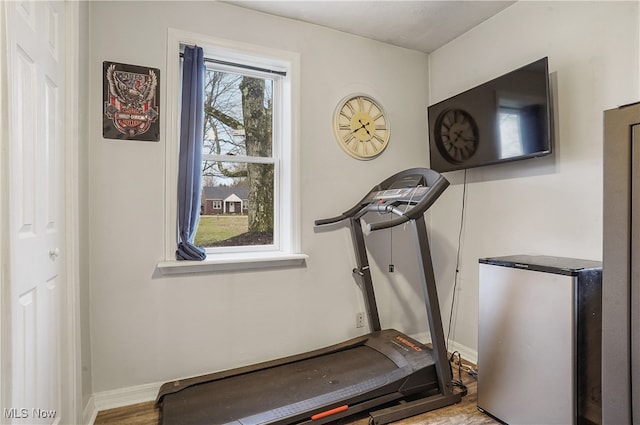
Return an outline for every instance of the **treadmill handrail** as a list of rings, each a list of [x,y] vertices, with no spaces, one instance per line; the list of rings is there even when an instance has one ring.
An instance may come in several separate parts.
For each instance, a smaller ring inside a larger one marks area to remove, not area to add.
[[[371,202],[369,195],[373,192],[381,190],[387,182],[392,181],[402,175],[421,174],[428,180],[428,191],[421,201],[417,203],[411,208],[403,212],[401,216],[395,219],[382,222],[368,224],[368,229],[372,231],[384,229],[397,226],[410,220],[414,220],[424,214],[434,203],[449,185],[449,181],[443,176],[433,170],[425,168],[414,168],[403,171],[392,176],[380,184],[373,187],[371,191],[352,208],[338,216],[326,219],[315,220],[315,226],[320,226],[335,223],[349,218],[360,217],[368,212],[393,212],[397,214],[397,209],[392,210],[388,209],[389,205],[381,208]]]
[[[374,231],[394,227],[407,222],[412,219],[406,215],[399,216],[401,217],[390,220],[373,223],[368,223],[367,227],[369,231]]]
[[[372,231],[386,229],[400,225],[410,220],[414,220],[424,214],[439,197],[449,185],[449,181],[439,174],[437,174],[437,180],[428,186],[429,190],[422,200],[410,208],[404,211],[397,208],[392,204],[380,206],[370,201],[369,193],[379,189],[380,185],[374,187],[359,203],[349,210],[335,217],[317,220],[313,223],[318,226],[335,223],[349,218],[360,217],[369,212],[390,212],[399,216],[396,219],[367,224],[368,231]],[[414,169],[403,172],[406,173],[411,172],[418,169]]]
[[[364,202],[367,198],[365,197],[357,204],[353,207],[347,211],[335,217],[324,219],[319,219],[314,221],[315,226],[319,226],[331,224],[336,223],[340,221],[354,217],[362,208],[367,206],[368,202]]]
[[[348,217],[343,214],[340,215],[335,217],[324,219],[319,219],[314,221],[314,225],[316,226],[320,226],[325,225],[336,223],[344,220],[348,218]]]

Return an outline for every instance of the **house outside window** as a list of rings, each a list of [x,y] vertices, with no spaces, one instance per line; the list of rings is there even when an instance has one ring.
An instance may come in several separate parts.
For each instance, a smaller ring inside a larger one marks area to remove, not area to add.
[[[175,222],[177,203],[175,192],[178,144],[174,135],[179,134],[178,112],[179,108],[181,64],[178,60],[180,49],[186,45],[197,45],[203,48],[207,70],[205,81],[205,113],[200,220],[194,243],[206,248],[208,261],[242,262],[244,257],[253,264],[262,257],[275,261],[306,257],[299,253],[298,165],[296,148],[299,56],[295,53],[277,50],[170,29],[168,40],[168,54],[177,60],[168,66],[167,127],[167,192],[166,257],[168,262],[175,251]]]
[[[249,211],[247,203],[248,191],[247,187],[204,186],[202,192],[201,202],[203,206],[201,210],[201,216],[239,214],[247,215]]]

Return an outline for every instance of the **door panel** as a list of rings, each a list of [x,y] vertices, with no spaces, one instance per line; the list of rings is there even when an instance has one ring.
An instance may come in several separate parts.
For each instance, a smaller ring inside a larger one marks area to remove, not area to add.
[[[631,393],[632,423],[640,425],[640,124],[631,126],[630,138],[631,150],[631,197],[630,240],[631,245],[630,260],[630,275],[631,279],[629,291],[630,301],[631,329],[631,351],[630,355],[631,363]],[[637,120],[640,122],[640,115]]]
[[[15,127],[13,141],[19,141],[16,146],[15,165],[20,169],[13,173],[12,184],[15,188],[15,195],[16,201],[14,205],[19,209],[16,213],[16,218],[20,218],[18,230],[21,238],[28,238],[35,235],[35,180],[34,176],[36,168],[35,159],[35,129],[32,124],[35,120],[35,109],[32,103],[36,76],[35,64],[31,58],[20,46],[16,46],[14,65],[14,87],[15,93],[11,110],[14,114],[13,123]]]
[[[7,19],[8,65],[8,86],[10,250],[11,367],[10,405],[3,412],[6,420],[12,423],[54,424],[63,421],[61,401],[63,364],[61,354],[63,303],[66,288],[63,246],[64,239],[63,140],[65,108],[64,89],[65,85],[64,40],[65,2],[22,1],[3,3]]]
[[[603,258],[602,313],[602,424],[629,425],[640,422],[640,309],[640,146],[640,102],[605,111],[604,116]]]

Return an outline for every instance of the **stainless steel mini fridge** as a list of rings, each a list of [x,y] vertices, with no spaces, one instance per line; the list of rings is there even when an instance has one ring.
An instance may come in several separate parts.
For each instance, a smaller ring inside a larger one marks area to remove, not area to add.
[[[478,394],[478,408],[505,424],[601,424],[601,284],[602,268],[600,262],[555,257],[518,255],[514,256],[479,259],[479,274]]]

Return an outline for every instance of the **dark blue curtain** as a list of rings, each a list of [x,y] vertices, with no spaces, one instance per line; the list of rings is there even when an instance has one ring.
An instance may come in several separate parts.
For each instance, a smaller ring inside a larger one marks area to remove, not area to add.
[[[178,260],[203,260],[207,257],[204,249],[194,244],[194,237],[197,229],[200,213],[201,186],[204,107],[203,99],[204,93],[204,78],[205,70],[202,47],[185,47],[183,61],[182,102],[180,128],[180,143],[178,181],[178,248],[175,255]]]

